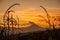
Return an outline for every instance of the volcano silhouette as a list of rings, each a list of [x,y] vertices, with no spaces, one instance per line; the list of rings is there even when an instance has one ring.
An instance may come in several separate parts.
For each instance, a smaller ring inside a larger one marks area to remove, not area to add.
[[[46,30],[42,28],[36,24],[32,22],[28,22],[33,25],[30,26],[25,28],[22,28],[20,29],[22,34],[23,33],[32,32],[41,31]]]

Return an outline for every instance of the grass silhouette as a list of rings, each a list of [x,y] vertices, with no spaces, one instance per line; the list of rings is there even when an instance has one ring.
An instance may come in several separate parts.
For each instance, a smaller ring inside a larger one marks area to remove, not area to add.
[[[6,38],[6,30],[7,32],[6,27],[6,23],[8,26],[8,32],[7,36],[9,33],[10,29],[10,25],[9,25],[11,21],[12,26],[13,28],[13,21],[16,26],[16,22],[17,23],[15,19],[11,17],[10,19],[10,14],[9,16],[10,12],[15,12],[9,9],[11,9],[11,8],[17,5],[21,5],[18,3],[14,3],[16,4],[11,5],[6,11],[3,17],[4,29],[3,27],[1,31],[0,29],[1,33],[0,33],[2,36],[1,35],[2,39],[4,35]]]
[[[43,8],[46,14],[48,21],[49,26],[51,29],[50,17],[46,9],[42,6],[39,7]]]
[[[6,11],[3,17],[4,27],[5,25],[5,19],[6,15],[11,8],[17,5],[21,5],[18,3],[14,3],[16,4],[11,5]]]
[[[46,14],[47,19],[49,20],[47,22],[49,25],[51,31],[51,25],[50,20],[50,16],[47,11],[45,7],[41,6],[39,7],[43,8]],[[50,30],[49,35],[49,36],[48,40],[52,40],[52,35]],[[54,29],[54,25],[53,23],[53,27]]]

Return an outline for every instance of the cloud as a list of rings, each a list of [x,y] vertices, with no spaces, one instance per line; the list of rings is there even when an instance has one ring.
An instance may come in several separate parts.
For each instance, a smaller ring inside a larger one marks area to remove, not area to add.
[[[43,14],[44,12],[36,8],[27,8],[29,9],[19,10],[21,11],[17,11],[15,12],[21,15],[31,15],[29,16],[33,15],[35,16],[36,15],[45,15]]]
[[[39,19],[38,15],[44,15],[42,13],[44,12],[42,12],[36,8],[27,8],[29,9],[19,10],[21,11],[16,11],[16,12],[20,19],[21,19],[34,22],[35,23],[39,22],[38,21]],[[37,21],[37,22],[36,22],[36,21]]]
[[[52,10],[60,10],[60,7],[55,8],[57,7],[46,7],[47,9]]]

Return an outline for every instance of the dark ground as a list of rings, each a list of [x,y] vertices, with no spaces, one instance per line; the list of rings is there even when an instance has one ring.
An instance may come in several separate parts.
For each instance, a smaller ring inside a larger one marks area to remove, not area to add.
[[[4,37],[3,35],[2,37],[0,33],[0,40],[60,40],[60,29],[54,29],[56,30],[52,30],[40,31],[29,33],[20,34],[10,35],[8,37],[8,35]],[[27,35],[24,35],[25,34]]]

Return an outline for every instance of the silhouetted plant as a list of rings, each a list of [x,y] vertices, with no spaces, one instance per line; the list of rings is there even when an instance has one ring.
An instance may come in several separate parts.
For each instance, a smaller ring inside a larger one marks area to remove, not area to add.
[[[11,15],[11,17],[10,21],[12,25],[12,34],[14,31],[14,26],[13,25],[17,26],[15,25],[17,25],[17,21],[13,18],[13,15]]]
[[[14,3],[16,4],[11,5],[6,11],[3,17],[3,19],[4,27],[1,31],[1,34],[4,35],[4,33],[6,37],[6,31],[7,29],[5,28],[6,26],[7,23],[8,25],[8,29],[8,31],[10,26],[9,25],[10,20],[11,20],[9,16],[9,13],[14,11],[9,10],[16,5],[21,5],[18,3]],[[14,23],[16,21],[14,18]],[[9,34],[9,31],[8,32]]]
[[[11,5],[6,11],[3,17],[4,27],[5,25],[5,19],[6,15],[10,9],[16,5],[21,5],[18,3],[14,3],[16,4]]]
[[[48,23],[49,22],[45,19],[46,18],[41,15],[38,15],[38,17],[40,17],[44,19],[44,21]]]
[[[6,38],[6,28],[4,26],[4,29],[3,27],[1,31],[0,29],[1,33],[0,34],[2,40],[5,36]]]
[[[15,12],[13,11],[8,11],[8,15],[7,20],[8,24],[7,22],[8,26],[8,28],[10,27],[9,24],[10,19],[9,15],[10,17],[9,13],[11,12]]]
[[[58,25],[60,26],[60,17],[58,16],[57,16],[59,23]]]
[[[53,18],[52,26],[53,24],[52,28],[53,26],[53,30],[54,30],[56,25],[55,23],[56,19],[57,18]]]
[[[51,29],[50,17],[46,9],[42,6],[39,7],[43,8],[46,14],[48,20],[49,26]]]
[[[42,8],[43,8],[46,14],[48,21],[47,21],[49,25],[50,29],[51,29],[50,17],[50,16],[47,11],[43,6],[39,6]],[[50,30],[49,35],[49,36],[48,40],[52,40],[52,35]]]
[[[55,26],[59,26],[60,22],[60,18],[59,16],[55,18],[53,17],[54,20],[53,22]],[[58,21],[59,22],[58,25],[55,21]],[[54,28],[53,27],[53,29],[54,29]]]

